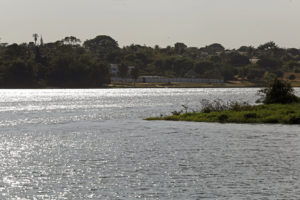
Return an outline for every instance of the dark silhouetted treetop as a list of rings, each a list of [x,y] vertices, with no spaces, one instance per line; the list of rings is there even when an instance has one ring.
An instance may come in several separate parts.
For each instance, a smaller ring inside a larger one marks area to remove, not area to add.
[[[175,47],[175,52],[179,54],[185,53],[184,52],[187,47],[184,43],[178,43],[180,42],[176,43],[175,42],[174,49]]]
[[[235,52],[230,54],[229,55],[229,59],[228,63],[232,65],[237,67],[240,66],[244,66],[250,64],[249,58],[248,57]]]
[[[282,62],[277,58],[273,57],[263,56],[264,57],[260,57],[260,59],[257,63],[260,67],[266,70],[270,70],[272,71],[277,70],[282,67]]]
[[[65,37],[62,41],[63,43],[67,45],[71,45],[75,46],[80,44],[81,42],[81,40],[73,36],[69,36]]]
[[[274,43],[276,42],[271,41],[269,42],[268,42],[259,46],[258,49],[259,50],[266,50],[275,49],[279,47]]]
[[[215,51],[224,51],[225,50],[224,46],[220,45],[222,44],[217,43],[213,43],[213,44],[207,46],[206,48],[211,49]]]
[[[299,50],[295,48],[289,48],[288,50],[287,48],[287,53],[291,54],[292,56],[296,56],[300,54],[300,50]]]
[[[39,35],[36,33],[35,32],[32,36],[34,39],[35,46],[37,43],[37,42]]]
[[[109,36],[104,35],[100,35],[96,37],[95,38],[90,40],[86,40],[83,45],[87,48],[91,50],[103,49],[110,50],[115,49],[119,49],[119,47],[118,42],[114,40],[114,39]]]

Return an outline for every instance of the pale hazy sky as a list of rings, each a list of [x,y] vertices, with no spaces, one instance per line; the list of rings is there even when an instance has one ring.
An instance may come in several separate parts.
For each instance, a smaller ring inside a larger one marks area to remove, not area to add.
[[[118,41],[120,46],[132,44],[144,44],[152,46],[156,44],[163,46],[172,45],[176,42],[183,42],[190,46],[200,47],[216,42],[223,44],[226,48],[236,48],[242,45],[256,45],[272,40],[282,47],[295,47],[300,48],[300,0],[0,0],[0,36],[3,42],[14,43],[28,42],[32,40],[32,32],[42,34],[45,42],[51,42],[61,39],[65,36],[74,35],[82,40],[91,39],[98,35],[109,35]]]

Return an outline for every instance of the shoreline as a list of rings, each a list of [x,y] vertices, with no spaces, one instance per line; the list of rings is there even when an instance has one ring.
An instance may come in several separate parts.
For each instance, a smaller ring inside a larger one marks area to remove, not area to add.
[[[203,83],[172,83],[168,84],[164,83],[136,83],[133,87],[133,83],[129,83],[113,82],[107,86],[109,87],[107,88],[260,88],[265,87],[265,84],[263,83],[242,82],[235,81],[232,81],[228,82],[215,84]],[[292,87],[300,87],[300,81],[291,82]]]
[[[173,112],[172,115],[167,116],[155,117],[151,117],[144,120],[155,120],[178,121],[200,122],[223,123],[251,124],[295,124],[300,125],[300,103],[293,103],[291,104],[265,104],[250,106],[251,105],[240,107],[236,110],[233,109],[229,110],[206,112],[201,111],[195,112],[188,112],[184,113],[180,112]]]
[[[229,82],[213,84],[205,83],[172,83],[168,84],[164,83],[136,83],[135,86],[131,83],[113,82],[102,87],[49,87],[35,87],[13,88],[15,87],[0,88],[1,89],[119,89],[126,88],[124,89],[131,88],[150,88],[148,89],[155,88],[260,88],[265,87],[265,84],[263,83],[241,82],[237,81],[229,81]],[[300,81],[293,81],[295,82],[291,82],[291,86],[295,88],[300,88]]]

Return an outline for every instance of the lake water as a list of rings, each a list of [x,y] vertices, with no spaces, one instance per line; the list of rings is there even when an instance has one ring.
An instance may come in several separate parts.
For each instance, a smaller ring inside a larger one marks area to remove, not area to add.
[[[257,89],[239,88],[235,89],[119,89],[63,90],[0,90],[0,199],[52,199],[170,199],[187,200],[192,199],[259,200],[300,200],[300,126],[278,125],[255,125],[154,121],[145,121],[143,118],[168,114],[172,111],[182,109],[181,105],[187,105],[191,111],[199,109],[201,99],[212,100],[216,99],[255,102]],[[300,88],[295,90],[300,96]]]

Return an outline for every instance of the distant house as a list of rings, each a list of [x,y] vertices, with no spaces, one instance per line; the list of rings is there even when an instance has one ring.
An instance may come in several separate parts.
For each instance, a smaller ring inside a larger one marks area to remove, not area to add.
[[[225,50],[225,54],[230,54],[235,52],[235,50]]]
[[[259,59],[256,57],[253,57],[250,59],[249,60],[251,64],[255,64],[261,59]]]
[[[116,76],[118,76],[119,70],[119,65],[117,64],[110,64],[110,71],[111,75]]]
[[[119,69],[119,64],[110,64],[110,69],[109,67],[110,73],[111,75],[115,77],[118,77],[119,75],[120,70]],[[131,73],[131,71],[136,67],[134,66],[128,66],[128,70],[127,75],[128,77]]]

